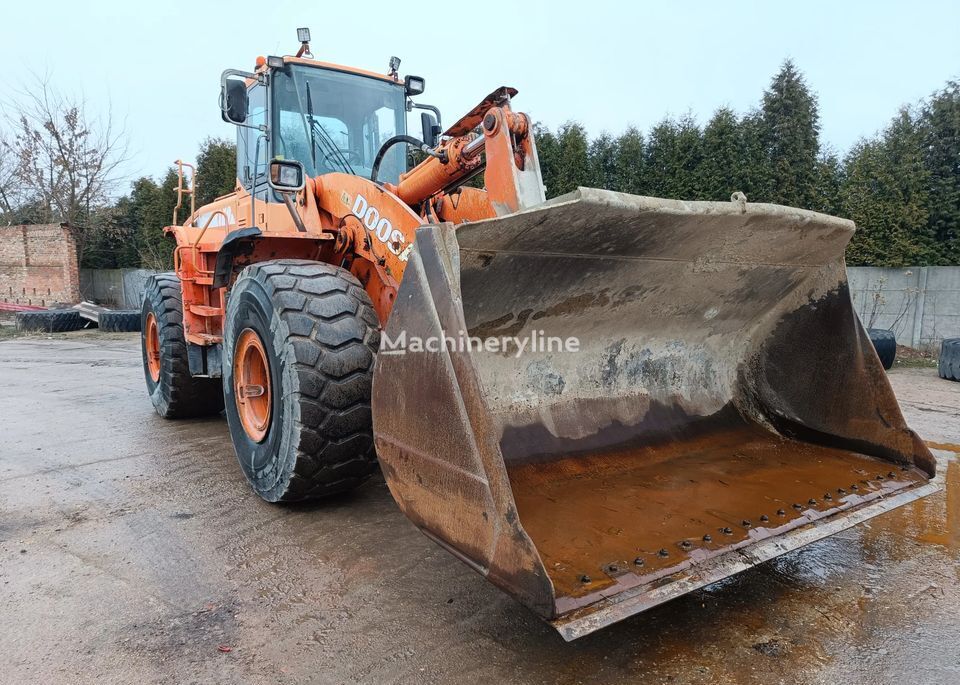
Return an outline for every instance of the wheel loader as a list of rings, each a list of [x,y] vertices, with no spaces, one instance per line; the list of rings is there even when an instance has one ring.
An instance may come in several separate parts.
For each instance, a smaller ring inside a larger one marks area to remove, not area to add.
[[[225,413],[237,459],[254,492],[272,503],[324,497],[356,488],[379,468],[401,511],[424,533],[572,640],[934,492],[935,461],[921,440],[907,427],[876,354],[851,305],[843,254],[855,228],[849,221],[799,209],[749,202],[738,192],[727,202],[674,201],[587,188],[546,201],[530,118],[513,110],[514,88],[500,87],[445,130],[437,108],[414,101],[426,85],[420,76],[400,77],[396,57],[385,74],[318,61],[310,54],[309,31],[301,28],[296,55],[259,57],[254,71],[225,70],[221,79],[221,118],[237,127],[237,180],[234,192],[196,209],[192,198],[202,181],[183,163],[173,224],[175,273],[156,275],[148,282],[142,312],[142,348],[146,386],[158,414],[171,419]],[[421,137],[408,134],[407,118],[420,111]]]

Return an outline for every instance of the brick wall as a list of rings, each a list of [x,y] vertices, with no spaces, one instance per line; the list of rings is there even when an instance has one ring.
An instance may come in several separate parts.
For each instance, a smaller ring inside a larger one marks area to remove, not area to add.
[[[56,302],[71,303],[79,301],[79,273],[75,246],[67,228],[58,224],[45,225],[24,225],[0,227],[0,301],[10,303],[45,306]]]

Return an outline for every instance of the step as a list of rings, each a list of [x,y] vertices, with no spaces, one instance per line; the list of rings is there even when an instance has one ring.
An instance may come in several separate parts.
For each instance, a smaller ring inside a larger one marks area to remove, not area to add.
[[[222,316],[223,312],[219,307],[214,307],[202,305],[197,305],[189,305],[189,311],[195,315],[207,317]]]

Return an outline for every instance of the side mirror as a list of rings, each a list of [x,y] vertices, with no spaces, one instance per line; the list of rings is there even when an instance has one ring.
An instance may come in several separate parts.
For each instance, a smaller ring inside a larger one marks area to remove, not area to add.
[[[298,192],[304,188],[305,182],[305,175],[303,166],[299,161],[291,160],[274,159],[269,162],[268,177],[268,185],[275,191],[282,193]]]
[[[405,93],[408,96],[418,95],[423,93],[425,89],[425,80],[423,77],[408,75],[404,78]]]
[[[226,79],[223,84],[221,96],[222,119],[228,123],[243,124],[247,118],[248,110],[248,97],[246,83],[239,79]]]
[[[434,148],[438,143],[441,130],[433,114],[428,112],[421,112],[422,139],[427,146]]]

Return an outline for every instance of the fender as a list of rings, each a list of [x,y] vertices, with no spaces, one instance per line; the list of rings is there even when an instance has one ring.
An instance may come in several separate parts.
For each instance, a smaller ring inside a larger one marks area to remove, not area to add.
[[[220,246],[216,259],[212,288],[218,288],[226,286],[231,280],[234,257],[239,254],[252,254],[254,241],[262,236],[262,231],[257,227],[253,226],[234,230],[227,234]]]

